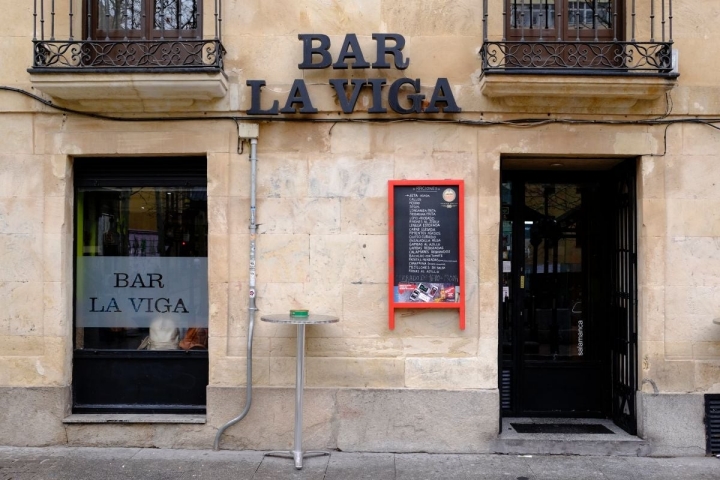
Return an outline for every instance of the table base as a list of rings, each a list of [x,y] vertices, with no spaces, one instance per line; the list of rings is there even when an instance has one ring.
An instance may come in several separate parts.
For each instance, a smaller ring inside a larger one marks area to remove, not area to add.
[[[264,454],[267,456],[273,456],[294,459],[295,466],[298,470],[302,469],[302,462],[303,458],[326,455],[330,455],[330,452],[318,451],[302,452],[302,424],[303,402],[304,376],[305,341],[305,329],[306,325],[325,323],[334,323],[338,321],[337,317],[315,315],[302,319],[294,318],[284,315],[261,316],[261,320],[269,322],[295,324],[297,327],[297,349],[295,403],[295,417],[293,450],[289,451],[274,451]]]
[[[297,470],[302,469],[302,462],[303,458],[309,458],[319,456],[330,455],[330,452],[322,451],[309,451],[305,452],[297,451],[272,451],[265,453],[265,456],[270,456],[284,458],[289,458],[294,459],[295,467]]]

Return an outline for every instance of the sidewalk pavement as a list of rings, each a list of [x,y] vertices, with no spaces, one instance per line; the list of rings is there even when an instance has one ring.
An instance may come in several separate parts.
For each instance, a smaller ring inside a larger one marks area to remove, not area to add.
[[[183,479],[244,480],[304,479],[319,480],[415,480],[430,479],[453,480],[577,480],[581,479],[616,480],[720,480],[720,459],[713,457],[654,458],[641,457],[477,455],[473,454],[428,454],[356,453],[332,452],[327,456],[304,459],[303,470],[296,470],[291,459],[264,456],[264,452],[249,451],[173,450],[127,448],[95,448],[61,447],[32,448],[0,447],[0,480],[106,480],[127,479],[178,480]]]

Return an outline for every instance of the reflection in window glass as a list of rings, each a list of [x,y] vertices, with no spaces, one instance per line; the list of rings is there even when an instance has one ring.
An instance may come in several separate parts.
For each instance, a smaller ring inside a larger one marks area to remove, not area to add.
[[[154,18],[153,28],[157,30],[193,30],[197,28],[199,19],[198,0],[152,0],[152,4],[147,0],[98,0],[98,9],[97,28],[104,31],[121,30],[129,31],[134,30],[140,30]],[[154,15],[146,11],[153,7]]]
[[[197,28],[198,15],[197,0],[155,0],[155,15],[154,28],[161,30],[191,30]]]
[[[571,29],[612,29],[612,2],[599,0],[582,0],[580,1],[569,1],[569,14],[568,18]]]
[[[527,183],[525,191],[525,277],[524,352],[532,358],[546,357],[579,360],[585,355],[586,335],[582,310],[583,290],[583,253],[580,229],[580,221],[583,213],[582,190],[577,184],[535,184]]]
[[[142,6],[142,0],[100,0],[98,6],[99,6],[98,29],[107,31],[112,30],[138,30],[141,28]]]
[[[555,0],[513,0],[510,9],[510,16],[513,28],[538,28],[547,29],[555,27]]]
[[[501,218],[502,222],[500,256],[501,266],[501,315],[502,349],[503,359],[510,360],[512,352],[513,331],[512,326],[512,297],[514,299],[512,270],[513,220],[512,189],[512,182],[503,182],[501,185]]]
[[[612,0],[568,0],[558,1],[556,8],[556,0],[510,0],[509,11],[511,28],[520,29],[554,29],[556,25],[556,20],[564,22],[571,30],[588,30],[593,29],[604,30],[612,28],[613,12]]]
[[[77,197],[76,276],[76,349],[127,349],[134,350],[207,349],[207,196],[205,188],[102,187],[98,188],[79,188]]]

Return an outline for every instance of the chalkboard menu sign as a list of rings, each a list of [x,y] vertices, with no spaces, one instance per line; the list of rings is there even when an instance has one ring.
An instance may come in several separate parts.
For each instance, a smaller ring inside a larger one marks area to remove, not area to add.
[[[389,327],[394,330],[395,308],[454,308],[460,310],[460,328],[464,330],[464,301],[461,296],[464,287],[463,196],[463,184],[462,180],[418,181],[389,181],[389,233],[390,243],[389,294],[390,300]]]

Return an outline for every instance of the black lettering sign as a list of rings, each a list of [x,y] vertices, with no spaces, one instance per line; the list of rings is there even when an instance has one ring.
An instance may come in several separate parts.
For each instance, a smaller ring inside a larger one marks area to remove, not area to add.
[[[461,113],[447,78],[438,78],[429,101],[423,93],[420,79],[402,78],[393,81],[387,90],[383,88],[387,83],[386,78],[374,78],[345,80],[336,78],[328,80],[344,114],[353,114],[363,87],[369,87],[372,97],[372,102],[367,110],[368,114],[386,114],[389,110],[383,104],[383,92],[386,91],[387,105],[393,112],[405,115],[416,114]],[[299,69],[306,70],[331,68],[335,70],[358,69],[388,69],[393,66],[400,71],[409,68],[410,59],[404,56],[402,51],[405,46],[405,40],[402,35],[394,33],[373,33],[372,38],[376,43],[376,55],[375,62],[371,63],[366,59],[356,33],[350,33],[345,36],[335,62],[330,51],[332,44],[329,35],[312,33],[314,34],[298,34],[298,39],[302,42],[303,61],[297,65]],[[262,87],[266,86],[265,80],[251,80],[246,80],[246,84],[251,90],[251,105],[247,111],[247,115],[314,114],[320,112],[313,105],[308,89],[303,79],[295,79],[282,109],[278,100],[273,100],[269,108],[262,108]],[[348,98],[346,87],[352,87]]]

